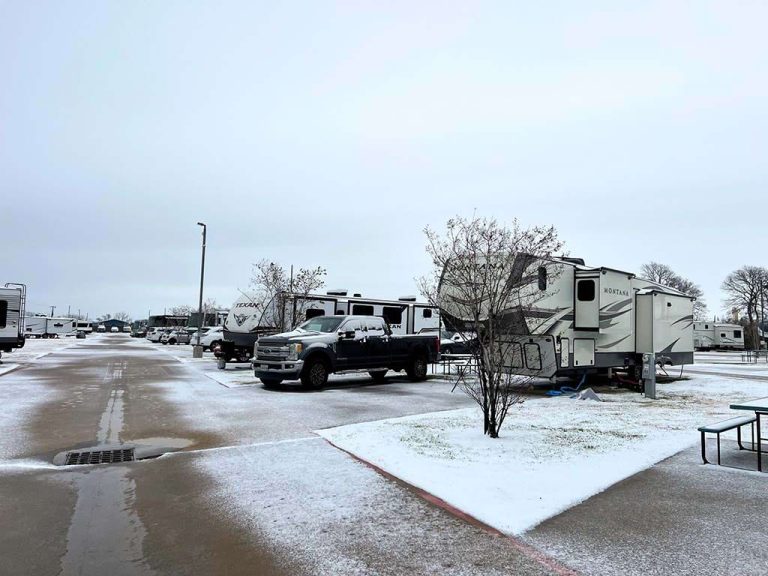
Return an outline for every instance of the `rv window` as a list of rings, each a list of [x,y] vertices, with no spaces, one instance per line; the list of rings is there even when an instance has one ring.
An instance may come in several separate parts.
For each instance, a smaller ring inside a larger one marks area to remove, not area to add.
[[[321,309],[308,309],[306,312],[306,316],[305,320],[308,320],[312,318],[325,315],[325,311]]]
[[[391,307],[385,306],[382,311],[382,315],[385,320],[390,324],[402,324],[402,309],[398,307]]]
[[[0,328],[5,328],[7,321],[7,316],[8,302],[5,300],[0,300]]]
[[[374,315],[374,307],[371,305],[354,304],[352,308],[352,314],[357,315]]]
[[[432,316],[432,310],[427,308],[424,308],[422,314],[424,319],[425,318],[431,318]]]
[[[705,324],[704,327],[704,329],[708,329],[708,324]]]
[[[590,279],[586,280],[581,280],[577,282],[577,299],[580,301],[593,301],[595,298],[595,281]]]
[[[545,291],[547,288],[547,271],[546,267],[542,266],[538,268],[538,287],[540,291]]]
[[[721,338],[725,338],[726,337],[726,333],[721,333]]]
[[[740,330],[734,330],[734,338],[738,339],[741,338],[742,338],[742,334]]]

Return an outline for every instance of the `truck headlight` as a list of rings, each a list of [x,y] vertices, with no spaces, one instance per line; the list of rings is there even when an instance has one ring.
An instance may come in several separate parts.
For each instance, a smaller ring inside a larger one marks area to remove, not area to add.
[[[303,347],[301,343],[291,343],[289,346],[288,360],[297,360],[302,351]]]

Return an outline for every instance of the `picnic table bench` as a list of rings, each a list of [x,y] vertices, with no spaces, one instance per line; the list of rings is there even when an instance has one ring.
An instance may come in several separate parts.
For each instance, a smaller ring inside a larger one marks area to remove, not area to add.
[[[703,461],[706,465],[710,463],[707,459],[706,454],[706,433],[715,434],[717,438],[717,464],[721,466],[721,458],[720,435],[724,432],[729,431],[733,429],[737,429],[737,442],[740,450],[744,450],[741,437],[741,428],[746,425],[751,425],[752,431],[752,445],[754,449],[755,435],[754,425],[757,419],[756,415],[735,417],[712,424],[699,427],[698,430],[701,434],[701,453]]]

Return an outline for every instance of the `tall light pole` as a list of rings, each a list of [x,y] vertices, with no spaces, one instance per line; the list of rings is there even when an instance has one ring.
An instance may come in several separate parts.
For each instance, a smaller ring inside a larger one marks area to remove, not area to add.
[[[203,227],[202,237],[202,253],[201,266],[200,287],[199,296],[198,321],[197,342],[193,352],[193,358],[202,358],[202,348],[200,344],[201,334],[203,322],[203,312],[202,308],[203,302],[203,295],[204,277],[205,261],[206,239],[207,227],[205,223],[199,222],[196,224]]]

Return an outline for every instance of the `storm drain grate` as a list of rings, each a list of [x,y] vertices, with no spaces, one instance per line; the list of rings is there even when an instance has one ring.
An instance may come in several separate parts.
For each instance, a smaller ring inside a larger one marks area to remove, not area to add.
[[[124,449],[94,451],[71,452],[67,453],[64,465],[76,465],[116,463],[135,461],[134,448]]]

